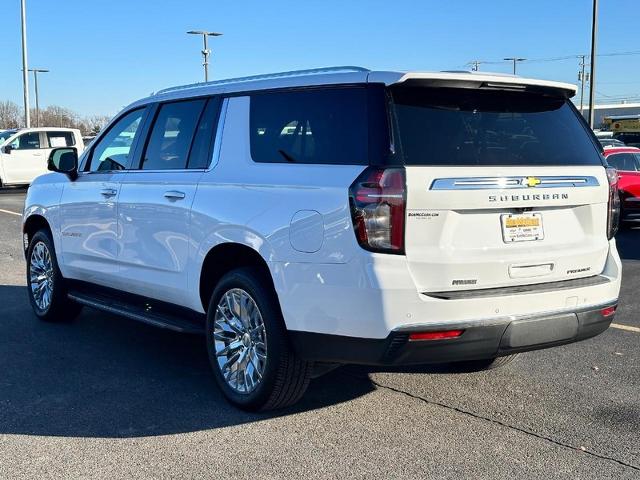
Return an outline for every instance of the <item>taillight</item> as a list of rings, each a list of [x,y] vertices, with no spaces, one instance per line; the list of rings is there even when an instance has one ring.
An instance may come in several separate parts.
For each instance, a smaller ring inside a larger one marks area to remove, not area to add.
[[[350,188],[350,205],[355,234],[360,245],[369,251],[404,254],[404,230],[406,197],[405,172],[404,168],[388,168],[368,167],[354,182]]]
[[[607,222],[607,233],[608,239],[612,239],[617,232],[619,224],[620,212],[620,200],[618,186],[618,181],[619,177],[616,169],[610,167],[606,169],[609,183],[608,215]]]

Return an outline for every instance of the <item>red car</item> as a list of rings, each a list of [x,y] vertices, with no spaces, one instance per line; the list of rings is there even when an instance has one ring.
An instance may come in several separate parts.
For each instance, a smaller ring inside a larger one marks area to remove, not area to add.
[[[613,147],[604,149],[604,155],[609,165],[617,169],[619,174],[619,188],[621,203],[621,220],[628,222],[640,222],[640,148],[630,147]]]

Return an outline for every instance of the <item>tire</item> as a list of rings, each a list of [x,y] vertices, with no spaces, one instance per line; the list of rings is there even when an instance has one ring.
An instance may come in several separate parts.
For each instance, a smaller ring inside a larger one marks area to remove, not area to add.
[[[519,354],[515,354],[480,360],[465,361],[461,362],[456,362],[451,365],[454,371],[463,372],[476,372],[495,369],[502,367],[512,362],[517,358]]]
[[[226,273],[217,285],[211,297],[207,314],[206,339],[209,358],[216,381],[225,396],[233,404],[247,411],[269,410],[287,407],[297,402],[306,390],[313,372],[313,364],[299,359],[289,345],[286,329],[276,294],[269,280],[255,268],[242,268]],[[244,311],[238,307],[244,304]]]
[[[80,313],[82,306],[68,299],[65,281],[60,272],[53,242],[48,231],[40,230],[31,239],[27,253],[27,287],[30,303],[35,314],[39,319],[49,322],[68,322],[74,320]]]

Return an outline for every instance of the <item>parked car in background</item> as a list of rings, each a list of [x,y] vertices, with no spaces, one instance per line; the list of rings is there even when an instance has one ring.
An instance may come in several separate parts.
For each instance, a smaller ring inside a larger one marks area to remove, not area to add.
[[[617,139],[611,138],[598,138],[599,141],[603,148],[608,147],[625,147],[625,143]]]
[[[82,137],[84,142],[85,148],[87,148],[95,138],[95,135],[90,135],[92,136],[86,136]]]
[[[606,159],[609,165],[617,169],[619,176],[619,192],[621,203],[621,222],[627,225],[631,225],[635,223],[640,223],[640,148],[628,147],[617,147],[613,148],[605,148],[604,153]]]
[[[99,135],[80,158],[70,147],[53,150],[49,167],[56,173],[39,177],[30,188],[25,203],[23,229],[29,298],[36,316],[48,321],[68,321],[85,305],[173,330],[205,333],[209,358],[217,384],[232,403],[251,410],[280,408],[298,401],[312,378],[338,364],[400,365],[463,361],[477,370],[503,366],[520,353],[588,339],[606,330],[614,317],[621,283],[621,264],[614,241],[619,203],[616,170],[606,166],[595,137],[586,128],[571,100],[576,88],[569,84],[483,73],[441,72],[376,72],[351,66],[227,80],[167,89],[126,107]]]
[[[83,152],[84,145],[80,131],[76,129],[39,127],[24,129],[10,130],[0,133],[0,186],[17,185],[28,185],[38,176],[47,172],[47,160],[52,149],[62,147],[74,147],[79,154]]]

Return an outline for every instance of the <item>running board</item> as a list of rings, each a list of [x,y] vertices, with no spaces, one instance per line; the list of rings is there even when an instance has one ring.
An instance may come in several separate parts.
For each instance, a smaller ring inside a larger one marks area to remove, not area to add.
[[[97,286],[89,286],[84,285],[80,288],[71,288],[67,296],[77,303],[144,323],[157,327],[183,333],[196,334],[204,334],[206,319],[205,315],[191,310],[140,296],[128,294]]]

